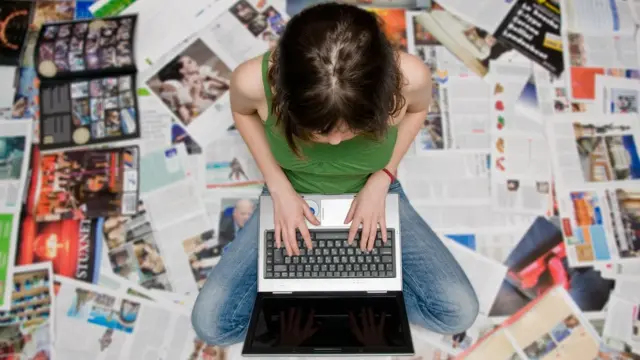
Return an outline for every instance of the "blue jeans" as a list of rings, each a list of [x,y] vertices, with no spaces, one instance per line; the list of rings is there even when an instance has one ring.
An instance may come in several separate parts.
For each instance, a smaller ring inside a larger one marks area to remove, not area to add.
[[[467,277],[451,253],[414,209],[404,193],[399,182],[395,182],[389,187],[389,192],[399,194],[399,211],[402,245],[403,291],[409,321],[432,331],[443,334],[455,334],[467,330],[475,320],[478,313],[478,299]],[[255,211],[253,216],[238,233],[234,241],[228,245],[219,263],[210,273],[197,298],[192,314],[192,323],[197,334],[202,340],[212,345],[225,346],[244,341],[257,292],[257,267],[259,222],[258,215],[259,211]]]

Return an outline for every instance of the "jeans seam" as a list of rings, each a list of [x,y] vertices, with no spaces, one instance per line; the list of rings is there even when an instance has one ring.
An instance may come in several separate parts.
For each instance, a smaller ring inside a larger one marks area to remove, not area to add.
[[[254,285],[257,285],[257,280],[254,280],[252,284],[247,289],[247,290],[240,300],[236,305],[232,314],[231,317],[232,322],[236,322],[237,313],[240,306],[247,297]],[[256,295],[257,297],[257,292]]]

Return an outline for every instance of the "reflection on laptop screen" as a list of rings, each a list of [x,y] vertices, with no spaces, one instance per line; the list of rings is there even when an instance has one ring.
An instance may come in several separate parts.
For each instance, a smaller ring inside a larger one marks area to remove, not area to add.
[[[368,349],[379,352],[392,352],[409,345],[407,339],[411,336],[403,331],[400,309],[396,297],[386,295],[359,297],[331,297],[313,296],[303,297],[298,296],[289,298],[264,296],[259,310],[257,322],[253,333],[246,339],[251,341],[250,346],[257,351],[277,351],[281,349],[299,348],[301,352],[313,350],[342,351],[364,351]]]

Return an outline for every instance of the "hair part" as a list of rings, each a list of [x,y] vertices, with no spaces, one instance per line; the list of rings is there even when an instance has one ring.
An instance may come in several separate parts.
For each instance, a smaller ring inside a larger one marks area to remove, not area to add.
[[[341,124],[350,130],[375,139],[383,138],[389,126],[389,117],[398,116],[406,102],[402,94],[404,80],[398,59],[399,55],[383,32],[382,20],[375,14],[351,5],[332,3],[326,3],[307,8],[290,20],[272,55],[268,76],[268,81],[273,89],[271,108],[276,118],[276,124],[283,132],[289,147],[300,157],[298,142],[311,140],[315,134],[327,134]]]

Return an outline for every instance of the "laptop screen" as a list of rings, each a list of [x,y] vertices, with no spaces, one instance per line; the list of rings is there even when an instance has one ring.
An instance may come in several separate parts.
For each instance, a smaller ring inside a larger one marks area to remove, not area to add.
[[[392,294],[358,295],[350,294],[338,296],[324,294],[294,295],[277,295],[259,294],[245,344],[244,354],[284,354],[297,353],[301,354],[348,353],[411,354],[413,349],[401,292]]]

